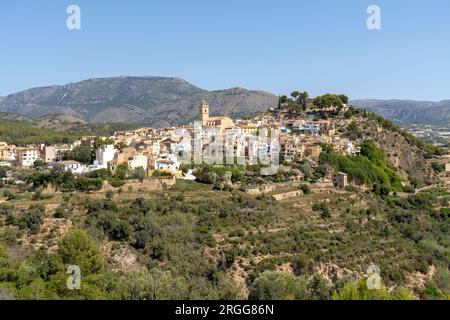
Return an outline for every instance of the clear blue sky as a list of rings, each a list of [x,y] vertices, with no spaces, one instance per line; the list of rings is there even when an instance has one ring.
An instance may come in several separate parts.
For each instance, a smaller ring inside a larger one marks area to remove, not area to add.
[[[89,78],[128,75],[152,75],[181,77],[198,86],[207,89],[221,89],[238,86],[269,91],[276,94],[290,92],[295,89],[306,90],[313,95],[329,92],[345,92],[352,98],[405,98],[429,100],[450,99],[450,0],[370,0],[144,0],[38,0],[0,0],[0,96],[33,87],[74,82]],[[382,12],[382,30],[370,32],[366,26],[366,9],[371,4],[380,5]],[[82,29],[78,31],[66,30],[66,8],[72,4],[80,5],[82,12]]]

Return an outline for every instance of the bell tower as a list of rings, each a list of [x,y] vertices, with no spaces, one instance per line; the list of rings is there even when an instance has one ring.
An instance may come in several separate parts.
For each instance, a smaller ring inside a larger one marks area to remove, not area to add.
[[[207,124],[209,117],[209,106],[206,100],[202,100],[199,107],[199,114],[200,120],[204,126]]]

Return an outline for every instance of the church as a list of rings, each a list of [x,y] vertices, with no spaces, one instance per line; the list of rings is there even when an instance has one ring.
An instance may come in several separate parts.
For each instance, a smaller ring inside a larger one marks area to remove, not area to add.
[[[199,119],[202,123],[203,127],[208,128],[217,128],[221,131],[225,131],[227,129],[236,127],[234,121],[230,118],[226,116],[220,117],[210,117],[209,114],[209,106],[206,100],[202,100],[199,107]]]

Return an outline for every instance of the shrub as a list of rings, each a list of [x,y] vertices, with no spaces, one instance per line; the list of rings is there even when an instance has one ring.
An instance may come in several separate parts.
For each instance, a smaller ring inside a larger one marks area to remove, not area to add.
[[[6,197],[7,201],[10,201],[15,199],[16,197],[11,191],[7,190],[6,189],[3,193],[3,196]]]
[[[32,233],[37,233],[39,230],[41,225],[42,225],[44,218],[45,208],[41,206],[37,206],[35,207],[31,207],[19,218],[18,223],[19,227],[22,229],[30,229]]]
[[[55,211],[53,215],[54,218],[62,219],[63,218],[68,218],[69,214],[69,212],[65,206],[61,205]]]
[[[128,222],[123,221],[117,222],[119,223],[114,224],[110,232],[110,235],[113,240],[124,241],[128,240],[131,234],[131,228]]]
[[[109,181],[112,187],[117,188],[121,187],[125,184],[125,180],[117,178],[114,178]]]
[[[300,186],[300,190],[302,190],[304,194],[310,194],[311,190],[309,186],[310,185],[303,184]]]
[[[288,274],[268,271],[266,271],[257,278],[255,280],[251,286],[249,297],[252,300],[288,300],[301,299],[306,297],[306,291],[307,282],[302,278],[298,278]]]
[[[312,206],[312,210],[316,212],[320,212],[322,218],[327,218],[331,217],[331,214],[326,204],[322,202],[318,203],[316,203]]]
[[[105,197],[109,200],[111,200],[114,196],[114,192],[110,190],[108,192],[107,190]]]

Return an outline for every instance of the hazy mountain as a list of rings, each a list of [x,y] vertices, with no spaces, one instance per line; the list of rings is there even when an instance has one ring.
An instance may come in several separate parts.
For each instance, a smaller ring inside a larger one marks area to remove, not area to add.
[[[31,89],[7,96],[0,100],[0,111],[17,113],[33,117],[37,117],[48,114],[70,114],[94,122],[121,122],[146,124],[156,126],[164,126],[188,123],[197,117],[197,108],[201,99],[208,99],[212,115],[228,115],[232,117],[242,117],[255,115],[277,104],[277,97],[269,93],[236,88],[218,91],[208,91],[197,87],[179,78],[147,77],[117,77],[113,78],[92,79],[62,86],[53,86]]]
[[[393,121],[406,124],[417,123],[441,125],[450,125],[450,100],[446,100],[438,102],[424,101],[400,100],[383,100],[368,99],[364,100],[354,100],[350,103],[359,107],[365,107],[370,111],[378,114]]]

